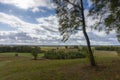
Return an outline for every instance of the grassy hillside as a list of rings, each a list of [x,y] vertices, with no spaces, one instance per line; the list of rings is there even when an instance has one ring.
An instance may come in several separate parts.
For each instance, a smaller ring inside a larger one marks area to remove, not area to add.
[[[90,66],[89,65],[89,61],[87,58],[83,59],[77,59],[59,60],[50,60],[41,58],[41,59],[34,61],[36,60],[32,60],[32,56],[28,53],[20,54],[20,52],[18,57],[16,57],[15,58],[14,53],[0,53],[0,80],[120,80],[120,58],[117,54],[117,53],[113,51],[107,52],[109,51],[95,51],[95,54],[94,54],[97,61],[97,63],[99,66],[98,68],[94,68]],[[42,53],[39,57],[39,58],[43,56],[43,54]]]

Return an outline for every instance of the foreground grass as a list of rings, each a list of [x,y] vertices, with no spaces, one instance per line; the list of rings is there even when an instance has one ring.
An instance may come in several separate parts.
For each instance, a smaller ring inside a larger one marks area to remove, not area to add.
[[[99,67],[95,68],[89,66],[89,61],[86,57],[86,59],[82,59],[64,60],[53,60],[41,59],[36,61],[31,59],[31,57],[29,57],[23,56],[27,54],[25,54],[22,56],[17,57],[11,56],[7,56],[7,54],[0,54],[0,80],[120,80],[120,59],[116,52],[97,51],[96,51],[95,52],[95,57],[97,61],[97,63]],[[9,53],[8,55],[10,55]],[[11,54],[12,56],[12,53]]]
[[[0,56],[3,57],[14,57],[16,53],[0,53]],[[18,57],[32,57],[30,58],[34,57],[30,54],[32,53],[17,53],[18,55]],[[44,54],[43,53],[39,53],[38,56],[38,58],[40,58],[44,56]]]

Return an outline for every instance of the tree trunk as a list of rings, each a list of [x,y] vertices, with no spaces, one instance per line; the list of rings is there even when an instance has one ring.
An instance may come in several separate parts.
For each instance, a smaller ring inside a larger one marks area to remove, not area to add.
[[[34,56],[34,60],[37,60],[37,56]]]
[[[83,33],[85,37],[87,44],[88,50],[90,61],[92,66],[96,66],[95,60],[93,54],[91,47],[90,42],[88,35],[86,31],[86,25],[85,20],[84,9],[83,4],[83,0],[81,0],[81,10],[82,14],[83,26]]]

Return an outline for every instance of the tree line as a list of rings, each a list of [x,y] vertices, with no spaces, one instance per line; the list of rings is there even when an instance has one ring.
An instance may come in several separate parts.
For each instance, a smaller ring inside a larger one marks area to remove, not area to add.
[[[32,53],[34,49],[36,49],[37,52],[40,52],[40,46],[39,49],[37,48],[34,48],[34,46],[0,46],[0,53],[11,52],[25,53]]]
[[[95,48],[96,50],[100,50],[111,51],[120,51],[120,46],[96,46]]]

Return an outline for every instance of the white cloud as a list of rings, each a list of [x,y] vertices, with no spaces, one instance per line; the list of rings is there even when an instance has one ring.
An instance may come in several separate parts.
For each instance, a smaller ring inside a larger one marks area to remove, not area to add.
[[[19,8],[27,10],[25,9],[31,9],[32,7],[32,9],[40,7],[45,7],[51,9],[49,8],[53,8],[51,2],[51,0],[0,0],[0,3],[13,5]]]
[[[91,0],[87,0],[88,2],[88,3],[89,8],[92,4]]]
[[[52,31],[54,31],[58,32],[58,26],[59,28],[58,22],[58,18],[56,16],[50,15],[52,16],[39,18],[35,19],[41,24],[39,25],[44,26],[44,28],[48,29],[52,29]]]
[[[76,45],[80,44],[84,45],[86,43],[85,40],[83,33],[81,31],[71,36],[69,40],[65,43],[62,43],[61,41],[61,37],[58,30],[58,20],[56,16],[52,15],[47,17],[37,18],[38,24],[34,24],[26,22],[17,17],[13,15],[10,15],[0,12],[0,23],[8,24],[9,25],[13,28],[15,28],[15,31],[1,31],[0,34],[0,44],[8,42],[6,43],[19,43],[23,44],[21,43],[38,44],[44,45],[46,44],[50,45],[54,44],[58,45],[59,44],[69,44],[67,45],[72,44],[72,45],[74,44],[78,44]],[[93,31],[91,32],[89,27],[88,26],[87,30],[92,43],[93,44],[120,44],[117,41],[116,37],[115,32],[110,33],[109,35],[105,35],[105,33],[103,32]]]
[[[41,41],[41,40],[44,41],[45,39],[45,42],[53,40],[57,40],[55,41],[60,40],[58,41],[62,40],[60,39],[61,37],[60,36],[57,28],[58,28],[56,17],[54,16],[53,16],[42,18],[37,19],[39,20],[39,24],[34,24],[26,22],[22,20],[15,16],[11,15],[10,15],[3,13],[0,12],[0,18],[1,16],[0,21],[0,23],[8,24],[9,25],[14,28],[15,28],[18,33],[14,33],[15,34],[16,34],[20,33],[22,36],[26,36],[26,38],[17,38],[18,39],[20,39],[20,41],[23,39],[23,42],[27,40],[24,39],[28,38],[28,35],[31,39],[30,39],[33,43],[33,40],[31,40],[33,37],[33,39],[37,39],[37,41],[35,41],[35,43]],[[11,32],[3,32],[4,33],[0,33],[2,37],[2,34],[5,34],[8,35],[5,33],[9,33],[10,34],[9,36],[12,36],[13,34],[12,32],[12,35]],[[21,36],[19,35],[17,35],[17,37]],[[7,41],[8,40],[7,38],[8,36],[6,36]],[[21,33],[25,33],[24,35]],[[15,39],[17,39],[16,38],[12,38]],[[13,36],[15,37],[15,35]],[[30,42],[29,40],[28,42]],[[42,22],[44,23],[41,23]]]
[[[84,12],[85,14],[86,24],[88,27],[92,27],[95,26],[96,23],[100,21],[100,19],[93,19],[93,16],[88,16],[89,12],[90,11],[86,10]]]
[[[39,8],[34,8],[33,7],[32,12],[39,12],[40,11]]]
[[[45,13],[46,11],[47,10],[36,8],[38,7],[36,7],[32,9],[32,12],[36,13],[34,12],[40,12]]]
[[[100,37],[104,37],[107,36],[106,32],[104,31],[99,32],[95,30],[91,31],[98,36]]]
[[[34,12],[40,12],[45,13],[47,11],[43,9],[40,9],[36,7],[37,8],[33,8],[32,11],[32,12],[36,13]]]

